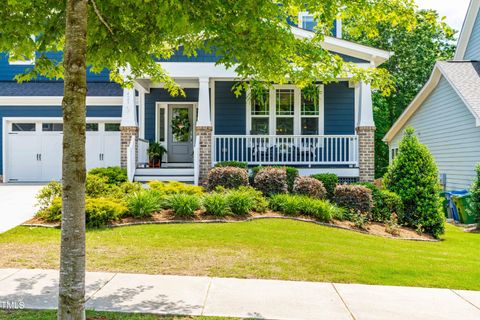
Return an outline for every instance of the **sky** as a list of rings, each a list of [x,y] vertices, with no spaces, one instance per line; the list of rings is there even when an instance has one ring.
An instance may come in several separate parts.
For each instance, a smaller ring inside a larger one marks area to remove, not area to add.
[[[434,9],[438,11],[441,16],[446,16],[446,20],[449,24],[451,26],[458,31],[460,31],[464,21],[470,0],[414,0],[420,8],[430,9]]]

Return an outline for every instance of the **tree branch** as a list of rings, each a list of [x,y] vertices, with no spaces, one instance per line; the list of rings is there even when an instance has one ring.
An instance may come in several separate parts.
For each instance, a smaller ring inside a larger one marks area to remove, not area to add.
[[[95,12],[100,21],[103,23],[110,33],[111,34],[113,35],[113,30],[111,28],[102,16],[96,4],[95,0],[90,0],[93,6]]]

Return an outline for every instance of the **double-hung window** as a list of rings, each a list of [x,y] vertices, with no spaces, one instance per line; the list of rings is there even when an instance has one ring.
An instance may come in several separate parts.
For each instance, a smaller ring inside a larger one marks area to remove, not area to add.
[[[276,89],[276,135],[294,135],[295,117],[295,89]]]
[[[258,90],[254,93],[252,91],[251,100],[251,135],[268,135],[270,130],[270,123],[269,92],[266,88],[265,90]]]
[[[301,94],[301,107],[300,105],[301,113],[300,115],[301,119],[301,135],[319,135],[320,133],[319,127],[320,121],[320,88],[317,86],[304,89]]]

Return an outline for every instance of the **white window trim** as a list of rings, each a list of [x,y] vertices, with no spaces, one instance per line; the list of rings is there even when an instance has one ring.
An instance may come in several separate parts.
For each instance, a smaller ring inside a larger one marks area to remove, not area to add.
[[[319,115],[311,115],[301,116],[301,89],[293,85],[274,85],[269,91],[269,115],[252,115],[251,110],[251,91],[247,90],[246,109],[246,134],[251,136],[252,122],[252,118],[269,118],[269,135],[276,136],[276,121],[277,117],[282,118],[290,118],[293,116],[279,115],[276,114],[276,90],[281,89],[294,89],[294,135],[301,135],[301,120],[303,117],[318,118],[318,127],[319,135],[324,135],[324,85],[318,85],[320,90],[319,105]]]
[[[31,66],[35,65],[35,57],[34,59],[26,60],[16,60],[12,61],[9,59],[8,61],[9,65],[16,65]]]

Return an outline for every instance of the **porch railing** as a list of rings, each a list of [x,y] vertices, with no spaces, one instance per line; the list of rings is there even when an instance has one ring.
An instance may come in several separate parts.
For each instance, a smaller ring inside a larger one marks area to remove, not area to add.
[[[139,137],[138,142],[138,155],[137,166],[143,167],[147,166],[147,165],[149,161],[148,150],[149,146],[149,142],[148,140],[140,139]]]
[[[136,137],[132,135],[129,146],[127,148],[127,176],[129,181],[132,182],[134,179],[136,167]]]
[[[237,161],[246,162],[253,165],[268,164],[305,165],[345,165],[358,166],[358,136],[354,135],[327,135],[309,136],[293,135],[289,136],[259,135],[214,135],[214,162],[231,161]]]

